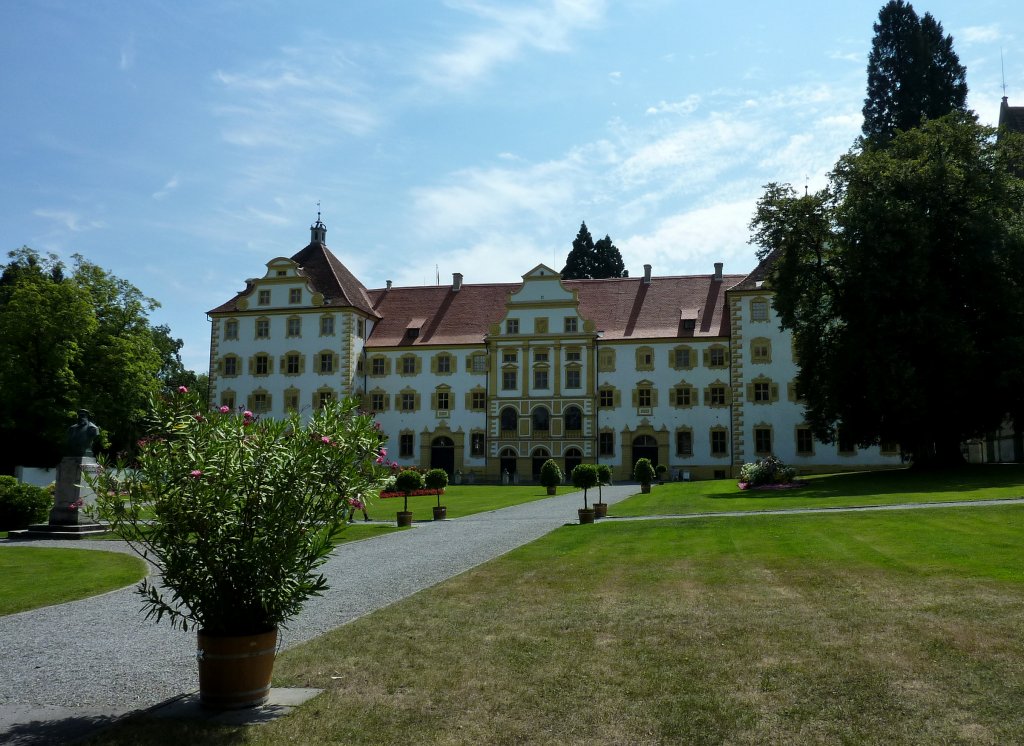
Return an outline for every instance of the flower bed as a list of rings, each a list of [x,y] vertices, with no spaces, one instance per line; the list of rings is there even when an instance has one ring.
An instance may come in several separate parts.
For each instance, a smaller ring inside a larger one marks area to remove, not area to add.
[[[780,483],[753,485],[746,482],[739,482],[738,486],[740,490],[775,491],[797,488],[805,486],[808,482],[804,481],[795,480],[787,483]]]
[[[425,489],[418,489],[411,492],[409,496],[423,496],[427,495],[432,496],[436,494],[435,490]],[[398,497],[403,497],[404,493],[397,491],[385,491],[380,493],[380,498],[384,499]],[[445,489],[440,490],[440,494],[445,494]]]

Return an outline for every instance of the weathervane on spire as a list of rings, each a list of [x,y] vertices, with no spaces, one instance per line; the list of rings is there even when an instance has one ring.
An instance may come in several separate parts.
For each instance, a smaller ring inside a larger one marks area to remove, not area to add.
[[[319,199],[316,204],[318,209],[318,215],[317,222],[321,222],[321,213],[320,209],[321,203]]]

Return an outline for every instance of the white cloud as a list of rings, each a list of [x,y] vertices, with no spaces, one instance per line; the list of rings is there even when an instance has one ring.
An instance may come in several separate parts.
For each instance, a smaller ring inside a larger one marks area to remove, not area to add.
[[[131,33],[120,49],[119,62],[119,69],[123,71],[129,70],[134,66],[136,55],[136,50],[135,35]]]
[[[1004,36],[1001,31],[998,24],[991,24],[983,26],[972,26],[962,29],[957,35],[957,41],[962,41],[966,43],[989,44],[1002,40]]]
[[[550,53],[567,52],[571,47],[571,35],[578,30],[596,25],[604,15],[605,0],[552,0],[527,7],[513,7],[474,0],[453,0],[447,3],[452,8],[472,14],[487,24],[487,28],[465,34],[456,41],[452,49],[429,56],[420,67],[420,75],[428,84],[454,90],[463,89],[486,77],[497,66],[515,60],[530,49]]]
[[[179,179],[177,175],[175,175],[165,183],[162,188],[151,195],[154,200],[162,200],[169,196],[171,192],[177,189],[179,185]]]
[[[75,232],[82,232],[106,227],[103,221],[86,219],[80,214],[76,212],[65,210],[41,209],[37,209],[32,212],[35,216],[56,222],[68,230]]]
[[[699,107],[701,100],[700,95],[692,94],[680,101],[674,102],[667,102],[663,100],[657,105],[649,107],[644,113],[651,115],[668,113],[681,115],[693,113]]]

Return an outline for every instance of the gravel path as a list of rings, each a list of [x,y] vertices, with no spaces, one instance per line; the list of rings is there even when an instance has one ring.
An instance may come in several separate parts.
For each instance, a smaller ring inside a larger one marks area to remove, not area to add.
[[[0,618],[3,655],[0,665],[0,742],[27,734],[26,723],[57,719],[102,722],[110,716],[145,708],[198,688],[194,633],[184,633],[144,619],[134,586],[95,597]],[[312,599],[281,634],[282,648],[298,644],[463,572],[540,537],[563,524],[576,522],[576,509],[583,506],[579,492],[448,521],[422,523],[409,530],[340,546],[322,569],[331,587],[323,597]],[[131,551],[121,542],[56,541],[18,542],[0,541],[0,546],[59,546],[111,551]],[[613,504],[637,491],[635,484],[603,488],[604,501]]]

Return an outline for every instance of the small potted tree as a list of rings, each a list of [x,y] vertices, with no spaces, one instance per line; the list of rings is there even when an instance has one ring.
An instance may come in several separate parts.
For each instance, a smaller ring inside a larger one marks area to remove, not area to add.
[[[563,481],[563,475],[557,463],[554,459],[549,459],[541,466],[540,477],[541,484],[547,488],[547,495],[555,495],[557,491],[557,486]]]
[[[641,492],[645,494],[650,493],[651,483],[655,475],[655,471],[649,459],[645,458],[639,458],[634,467],[634,477],[641,485]]]
[[[437,497],[437,505],[433,507],[433,520],[442,520],[446,519],[446,506],[440,505],[440,494],[446,487],[448,483],[448,476],[446,471],[440,468],[436,468],[427,472],[424,478],[424,484],[427,489],[434,490]]]
[[[397,513],[397,525],[400,527],[407,527],[412,525],[412,512],[408,510],[408,498],[411,493],[423,487],[423,477],[419,472],[413,469],[405,469],[398,474],[395,480],[395,489],[403,494],[404,505],[403,510]]]
[[[663,464],[656,464],[655,470],[657,477],[659,485],[664,485],[665,474],[667,471],[667,467]]]
[[[579,464],[573,469],[572,478],[574,486],[584,491],[584,508],[578,510],[579,520],[580,524],[594,523],[595,517],[595,509],[588,507],[587,494],[588,489],[598,485],[599,479],[597,466],[593,464]]]
[[[595,514],[596,518],[603,518],[607,516],[608,505],[603,501],[602,486],[611,483],[612,475],[611,468],[606,464],[601,464],[597,465],[599,496],[599,500],[594,503]]]

